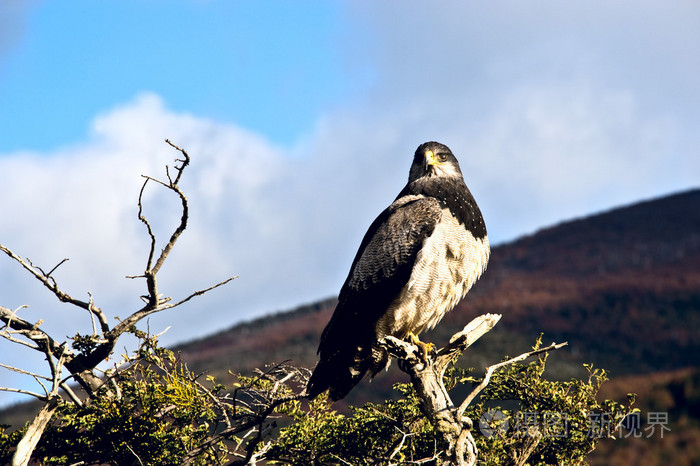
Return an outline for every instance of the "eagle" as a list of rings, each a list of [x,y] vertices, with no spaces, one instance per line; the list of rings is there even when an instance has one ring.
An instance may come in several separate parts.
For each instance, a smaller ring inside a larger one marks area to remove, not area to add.
[[[446,145],[434,141],[421,144],[415,152],[407,183],[393,202],[371,224],[360,245],[347,278],[340,291],[337,306],[321,337],[318,350],[319,360],[308,382],[306,394],[311,399],[328,390],[333,401],[343,398],[367,373],[372,377],[388,366],[391,357],[378,343],[386,336],[408,339],[421,347],[425,358],[431,346],[420,341],[417,336],[424,330],[433,328],[467,293],[486,268],[490,252],[488,237],[482,214],[465,182],[457,159]]]

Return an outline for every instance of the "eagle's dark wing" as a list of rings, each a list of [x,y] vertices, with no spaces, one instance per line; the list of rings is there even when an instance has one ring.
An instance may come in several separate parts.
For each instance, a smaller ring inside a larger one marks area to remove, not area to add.
[[[319,350],[320,359],[309,382],[307,393],[313,397],[329,388],[333,400],[344,397],[351,388],[358,383],[371,366],[370,353],[377,336],[375,332],[376,323],[409,280],[416,257],[424,242],[433,232],[441,214],[440,202],[433,197],[413,196],[400,197],[374,221],[365,236],[357,253],[348,276],[339,294],[339,302],[329,323],[322,334]]]

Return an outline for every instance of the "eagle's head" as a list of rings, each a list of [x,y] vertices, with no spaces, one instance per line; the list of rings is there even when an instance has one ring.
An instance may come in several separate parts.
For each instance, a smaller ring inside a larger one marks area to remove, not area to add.
[[[457,160],[449,148],[443,144],[437,142],[431,141],[422,144],[417,148],[409,174],[409,182],[417,180],[423,177],[439,177],[462,178],[462,174]]]

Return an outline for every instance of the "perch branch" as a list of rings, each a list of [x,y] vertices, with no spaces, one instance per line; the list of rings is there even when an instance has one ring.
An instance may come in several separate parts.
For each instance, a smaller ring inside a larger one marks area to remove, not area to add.
[[[429,357],[427,361],[422,361],[420,349],[415,344],[389,336],[384,338],[380,343],[393,356],[399,358],[399,368],[411,376],[411,382],[421,402],[421,409],[434,425],[444,444],[448,446],[443,457],[438,459],[438,465],[476,465],[477,453],[476,444],[471,433],[472,423],[469,418],[457,415],[452,401],[444,385],[444,373],[449,364],[466,348],[492,329],[500,319],[500,315],[486,314],[476,318],[451,338],[449,344],[437,351],[435,357]]]
[[[463,328],[463,330],[453,335],[450,339],[448,344],[437,352],[435,358],[435,364],[439,372],[443,374],[449,364],[465,350],[480,338],[487,333],[499,322],[501,315],[497,314],[484,314],[474,319]]]
[[[555,344],[522,354],[512,359],[488,367],[484,379],[467,397],[457,409],[453,403],[444,385],[444,374],[447,368],[461,353],[493,328],[502,316],[495,314],[485,314],[474,319],[459,332],[452,336],[448,344],[424,361],[419,348],[414,343],[387,336],[379,343],[388,351],[390,355],[399,359],[399,368],[411,376],[411,382],[421,402],[421,408],[426,416],[432,421],[447,448],[443,456],[437,460],[439,465],[475,465],[477,461],[477,453],[476,444],[471,433],[473,423],[464,413],[466,409],[479,393],[489,384],[492,374],[501,367],[521,361],[532,356],[563,347],[567,343]]]

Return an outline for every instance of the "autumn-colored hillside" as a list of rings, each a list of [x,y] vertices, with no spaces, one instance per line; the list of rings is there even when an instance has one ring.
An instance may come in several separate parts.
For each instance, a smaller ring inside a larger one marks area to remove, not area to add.
[[[622,466],[631,465],[662,466],[670,464],[690,466],[700,464],[700,368],[687,368],[673,371],[620,377],[602,386],[601,397],[620,399],[633,387],[638,399],[637,406],[640,410],[638,415],[641,422],[639,432],[622,431],[616,440],[603,440],[588,461],[591,466]],[[649,421],[652,416],[663,421],[667,417],[669,423],[653,426]]]
[[[501,330],[509,332],[534,335],[544,332],[547,339],[569,340],[571,351],[580,353],[582,359],[611,370],[617,375],[672,369],[700,364],[700,189],[642,203],[559,225],[494,249],[487,274],[475,290],[447,319],[456,323],[463,322],[471,315],[486,312],[502,313]]]

